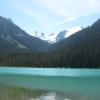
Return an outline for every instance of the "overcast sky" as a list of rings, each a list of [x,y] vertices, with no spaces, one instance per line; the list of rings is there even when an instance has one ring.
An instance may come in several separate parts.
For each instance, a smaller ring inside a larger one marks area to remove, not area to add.
[[[94,22],[99,18],[100,18],[100,0],[0,0],[0,15],[2,16],[11,18],[14,22],[16,24],[26,31],[27,32],[32,34],[35,31],[43,32],[48,34],[49,33],[58,32],[63,30],[66,29],[82,26],[83,27],[85,27],[92,24]]]

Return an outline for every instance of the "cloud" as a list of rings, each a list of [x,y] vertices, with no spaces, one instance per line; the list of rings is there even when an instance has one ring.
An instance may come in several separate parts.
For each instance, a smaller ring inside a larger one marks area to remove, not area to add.
[[[71,21],[75,20],[80,17],[85,16],[91,15],[97,13],[99,13],[100,12],[99,8],[100,10],[100,0],[37,0],[38,4],[43,6],[47,9],[49,10],[56,15],[61,16],[65,19],[61,20],[58,20],[60,21],[55,24],[59,23],[58,24],[59,26],[60,22],[62,25],[62,23]]]
[[[41,17],[39,17],[38,13],[32,9],[29,5],[25,5],[27,4],[21,2],[17,0],[11,0],[11,4],[16,8],[13,9],[15,9],[22,12],[23,13],[24,13],[29,16],[33,17],[35,20],[40,21],[42,20]]]
[[[93,7],[98,7],[100,4],[99,0],[88,0],[89,4]]]
[[[80,16],[82,14],[83,15],[88,14],[86,13],[90,11],[88,10],[93,10],[92,13],[95,13],[95,11],[99,11],[98,7],[99,9],[100,7],[100,0],[83,0],[85,1],[77,0],[37,0],[38,3],[44,6],[48,9],[55,13],[56,14],[58,14],[60,16],[71,17],[69,16],[75,15]]]
[[[45,22],[47,24],[54,24],[58,23],[58,24],[62,23],[61,24],[68,21],[68,22],[71,21],[75,20],[80,17],[83,16],[91,15],[92,14],[98,13],[100,12],[99,8],[100,10],[100,0],[82,0],[84,1],[80,0],[33,0],[35,1],[31,0],[29,1],[32,1],[28,4],[23,3],[25,2],[20,3],[22,2],[17,0],[12,0],[12,1],[17,8],[18,9],[22,11],[28,15],[31,16],[37,20],[41,23]],[[57,21],[56,22],[55,17],[62,17],[62,19],[60,19]],[[30,7],[31,2],[33,5],[33,9],[32,6]],[[37,7],[38,8],[34,8],[35,4]],[[44,10],[46,11],[41,11]]]
[[[66,23],[69,23],[76,20],[77,19],[81,17],[92,15],[98,13],[100,13],[100,0],[36,0],[24,1],[24,2],[20,0],[10,0],[15,9],[22,12],[23,13],[24,13],[28,16],[32,17],[33,19],[34,20],[40,25],[41,29],[48,30],[54,28],[52,29],[59,27],[57,26],[62,26]]]
[[[56,23],[52,24],[53,27],[55,27],[65,24],[63,23],[67,23],[73,21],[77,19],[76,17],[70,17],[68,18],[63,20]]]
[[[19,0],[11,0],[12,5],[14,6],[16,10],[21,11],[21,12],[26,14],[28,16],[32,17],[34,21],[35,19],[36,21],[40,26],[41,27],[44,29],[46,29],[44,28],[48,26],[49,27],[47,28],[56,26],[56,21],[51,17],[53,16],[48,14],[50,13],[46,13],[45,11],[42,12],[38,10],[42,9],[44,8],[39,8],[41,9],[37,8],[39,9],[33,7],[37,5],[37,7],[40,7],[38,3],[37,4],[35,0],[34,1],[33,3],[32,0],[30,0],[32,4],[32,6],[30,6],[30,2],[28,5],[26,2],[22,2]]]

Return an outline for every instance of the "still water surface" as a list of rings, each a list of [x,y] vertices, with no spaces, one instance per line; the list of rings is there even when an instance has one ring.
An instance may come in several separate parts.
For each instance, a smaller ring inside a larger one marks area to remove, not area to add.
[[[100,70],[98,69],[64,69],[44,68],[46,69],[42,68],[7,68],[3,67],[5,68],[0,68],[0,84],[2,88],[0,88],[0,94],[2,94],[0,100],[100,100]],[[11,95],[13,94],[17,96],[16,98],[12,97],[14,99],[11,99]],[[18,91],[16,94],[16,88],[18,88],[17,91]],[[7,97],[6,99],[2,97]],[[10,92],[10,97],[9,94],[9,90]],[[23,89],[20,88],[24,88],[24,92]]]

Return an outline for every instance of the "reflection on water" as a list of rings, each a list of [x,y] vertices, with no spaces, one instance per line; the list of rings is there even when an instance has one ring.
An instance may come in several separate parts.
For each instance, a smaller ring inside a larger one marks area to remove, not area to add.
[[[72,100],[67,98],[66,99],[65,95],[60,94],[60,93],[48,91],[38,90],[32,90],[24,89],[16,88],[4,87],[0,87],[0,100]]]
[[[33,90],[18,88],[4,87],[2,87],[0,85],[0,100],[100,100],[100,97],[94,96],[93,95],[90,97],[87,95],[82,94],[84,95],[70,95],[70,96],[69,98],[69,94],[59,92],[55,92],[40,90]]]
[[[40,97],[28,99],[31,100],[72,100],[70,99],[69,99],[64,96],[59,94],[59,95],[55,92],[49,92],[47,93],[40,96]]]

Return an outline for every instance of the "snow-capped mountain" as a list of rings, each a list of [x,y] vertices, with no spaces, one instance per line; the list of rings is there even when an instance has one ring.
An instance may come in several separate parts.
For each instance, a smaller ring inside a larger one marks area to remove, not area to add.
[[[56,41],[57,33],[46,34],[38,32],[34,32],[32,35],[35,37],[36,37],[43,40],[48,42],[49,43],[55,43]]]
[[[69,31],[65,30],[63,31],[61,31],[56,37],[56,41],[59,41],[65,38],[66,38],[67,32]]]
[[[81,27],[73,27],[75,28],[71,28],[67,30],[64,30],[58,33],[44,34],[46,33],[35,32],[32,34],[33,36],[48,42],[51,43],[55,43],[63,39],[68,37],[76,32],[80,31],[81,29]]]

